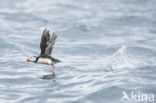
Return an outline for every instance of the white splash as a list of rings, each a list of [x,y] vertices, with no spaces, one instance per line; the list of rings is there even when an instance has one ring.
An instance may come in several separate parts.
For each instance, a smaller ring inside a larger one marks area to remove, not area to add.
[[[118,69],[131,68],[133,65],[128,61],[127,52],[127,47],[125,46],[123,46],[117,50],[113,55],[108,57],[103,60],[105,63],[105,69],[110,69],[114,70]]]

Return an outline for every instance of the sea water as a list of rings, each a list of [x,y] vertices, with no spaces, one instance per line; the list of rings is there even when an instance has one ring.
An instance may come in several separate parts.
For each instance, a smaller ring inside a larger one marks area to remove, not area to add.
[[[0,78],[0,103],[137,103],[156,103],[156,11],[156,0],[44,0],[0,0]],[[55,77],[51,76],[53,67],[45,65],[32,63],[26,63],[26,58],[32,56],[38,56],[40,53],[40,41],[44,28],[48,28],[51,34],[55,31],[58,36],[55,45],[52,56],[62,61],[59,63],[55,64]],[[148,96],[148,101],[144,101],[146,98],[142,101],[138,101],[144,94]],[[154,101],[151,97],[154,97]]]

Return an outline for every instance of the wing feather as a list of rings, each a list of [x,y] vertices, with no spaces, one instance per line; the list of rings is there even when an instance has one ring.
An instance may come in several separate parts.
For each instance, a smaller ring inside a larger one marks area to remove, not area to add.
[[[53,32],[53,34],[46,49],[45,52],[46,55],[50,56],[54,47],[56,38],[57,38],[57,36],[55,32]]]
[[[50,37],[49,32],[50,31],[45,28],[42,35],[40,44],[41,54],[39,55],[44,55],[45,53],[45,51],[48,45]]]

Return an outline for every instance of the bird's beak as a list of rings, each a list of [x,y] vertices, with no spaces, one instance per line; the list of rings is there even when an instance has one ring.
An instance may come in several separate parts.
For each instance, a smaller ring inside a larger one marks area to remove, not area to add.
[[[26,62],[31,62],[30,58],[28,58],[27,57]]]

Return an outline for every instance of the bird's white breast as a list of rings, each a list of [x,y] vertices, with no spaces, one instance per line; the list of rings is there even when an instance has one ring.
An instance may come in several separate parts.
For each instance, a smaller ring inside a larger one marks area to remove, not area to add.
[[[55,63],[50,60],[51,59],[45,58],[39,58],[38,62],[36,63],[45,64],[51,65],[49,64],[53,64]]]

